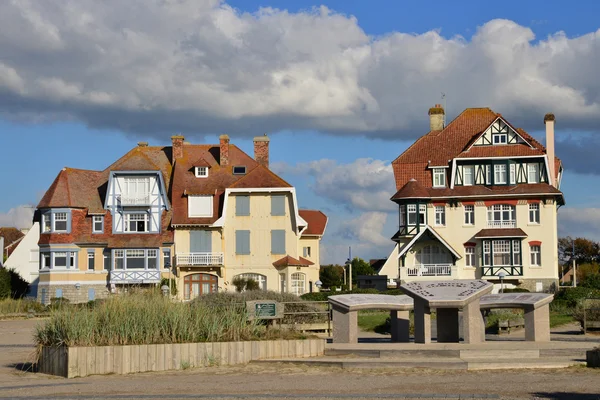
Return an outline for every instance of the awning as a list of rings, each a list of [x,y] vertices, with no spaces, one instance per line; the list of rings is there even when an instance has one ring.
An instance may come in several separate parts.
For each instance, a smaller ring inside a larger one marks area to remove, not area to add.
[[[474,237],[476,239],[499,238],[526,238],[527,234],[523,230],[519,228],[499,228],[495,229],[483,229],[477,233]]]
[[[314,263],[302,257],[299,257],[299,260],[292,257],[288,255],[278,260],[273,263],[273,266],[277,267],[294,266],[306,266],[314,265]]]

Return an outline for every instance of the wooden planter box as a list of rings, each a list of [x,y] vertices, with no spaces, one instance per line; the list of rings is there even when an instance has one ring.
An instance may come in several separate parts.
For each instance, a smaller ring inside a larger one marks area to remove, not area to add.
[[[255,360],[289,357],[304,358],[324,355],[325,339],[308,339],[306,340],[289,340],[207,343],[195,343],[117,346],[79,347],[43,347],[38,362],[38,372],[70,378],[101,374],[124,374],[140,372],[176,370],[209,366],[245,364]]]
[[[302,332],[313,331],[327,331],[331,330],[332,324],[328,324],[326,321],[322,323],[310,323],[288,324],[283,324],[279,325],[280,328],[285,330],[286,329],[290,330],[291,329]]]
[[[587,367],[589,367],[600,368],[600,349],[592,349],[594,350],[590,350],[586,351],[586,357]]]

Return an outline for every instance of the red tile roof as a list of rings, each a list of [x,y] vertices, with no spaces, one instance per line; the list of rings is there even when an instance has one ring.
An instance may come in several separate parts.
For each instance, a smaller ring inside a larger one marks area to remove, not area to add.
[[[425,198],[424,199],[432,197],[428,190],[421,185],[417,180],[413,178],[406,183],[392,198],[393,199]]]
[[[10,256],[15,249],[17,244],[23,239],[25,235],[19,229],[12,227],[0,227],[0,237],[4,237],[4,250],[3,254]]]
[[[273,266],[277,267],[294,266],[307,266],[314,265],[314,263],[302,257],[299,257],[299,260],[288,255],[284,257],[274,262],[273,261]]]
[[[307,222],[308,226],[302,235],[304,236],[311,235],[316,235],[321,236],[324,234],[328,220],[328,218],[323,212],[316,210],[299,210],[299,216]]]
[[[499,229],[483,229],[476,234],[474,238],[478,239],[489,238],[524,238],[528,236],[522,229],[518,228],[501,228]]]
[[[449,166],[449,162],[456,157],[464,158],[469,157],[501,157],[525,155],[545,155],[545,148],[525,131],[521,129],[515,129],[533,148],[527,145],[483,146],[469,147],[500,115],[488,108],[467,108],[441,131],[431,131],[420,138],[396,159],[392,162],[396,183],[397,191],[413,178],[420,182],[426,188],[430,188],[432,183],[431,166]],[[556,158],[556,171],[559,172],[560,160]],[[512,128],[509,122],[505,121]]]

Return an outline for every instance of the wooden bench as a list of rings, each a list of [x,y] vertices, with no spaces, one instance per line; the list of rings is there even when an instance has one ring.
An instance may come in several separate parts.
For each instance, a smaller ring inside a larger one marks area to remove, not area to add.
[[[588,328],[600,328],[600,318],[590,318],[590,312],[592,312],[592,315],[600,315],[600,298],[591,298],[583,300],[583,330],[586,335]]]
[[[524,328],[525,324],[525,322],[523,318],[517,318],[519,319],[505,320],[500,320],[498,323],[498,333],[500,334],[505,331],[507,332],[505,333],[510,333],[511,329],[522,328]]]

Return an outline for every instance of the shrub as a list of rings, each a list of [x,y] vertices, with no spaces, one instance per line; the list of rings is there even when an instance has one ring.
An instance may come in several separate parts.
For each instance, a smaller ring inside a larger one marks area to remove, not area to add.
[[[583,280],[580,282],[580,286],[583,287],[595,289],[600,290],[600,274],[596,273],[597,274],[592,274],[588,276]]]
[[[0,269],[0,299],[5,299],[11,297],[11,285],[10,274],[7,269],[1,268]]]
[[[0,299],[9,298],[18,299],[22,298],[27,294],[29,283],[22,278],[19,273],[12,269],[0,268]]]
[[[583,299],[588,298],[600,297],[600,290],[591,288],[578,286],[579,287],[575,287],[563,288],[555,295],[555,302],[565,304],[567,307],[572,308],[576,307]]]
[[[246,286],[245,290],[248,291],[252,291],[259,290],[260,288],[259,283],[255,280],[251,278],[246,280]]]
[[[518,288],[505,288],[503,291],[503,293],[527,293],[531,292],[527,289],[525,288],[520,288],[516,287]]]

